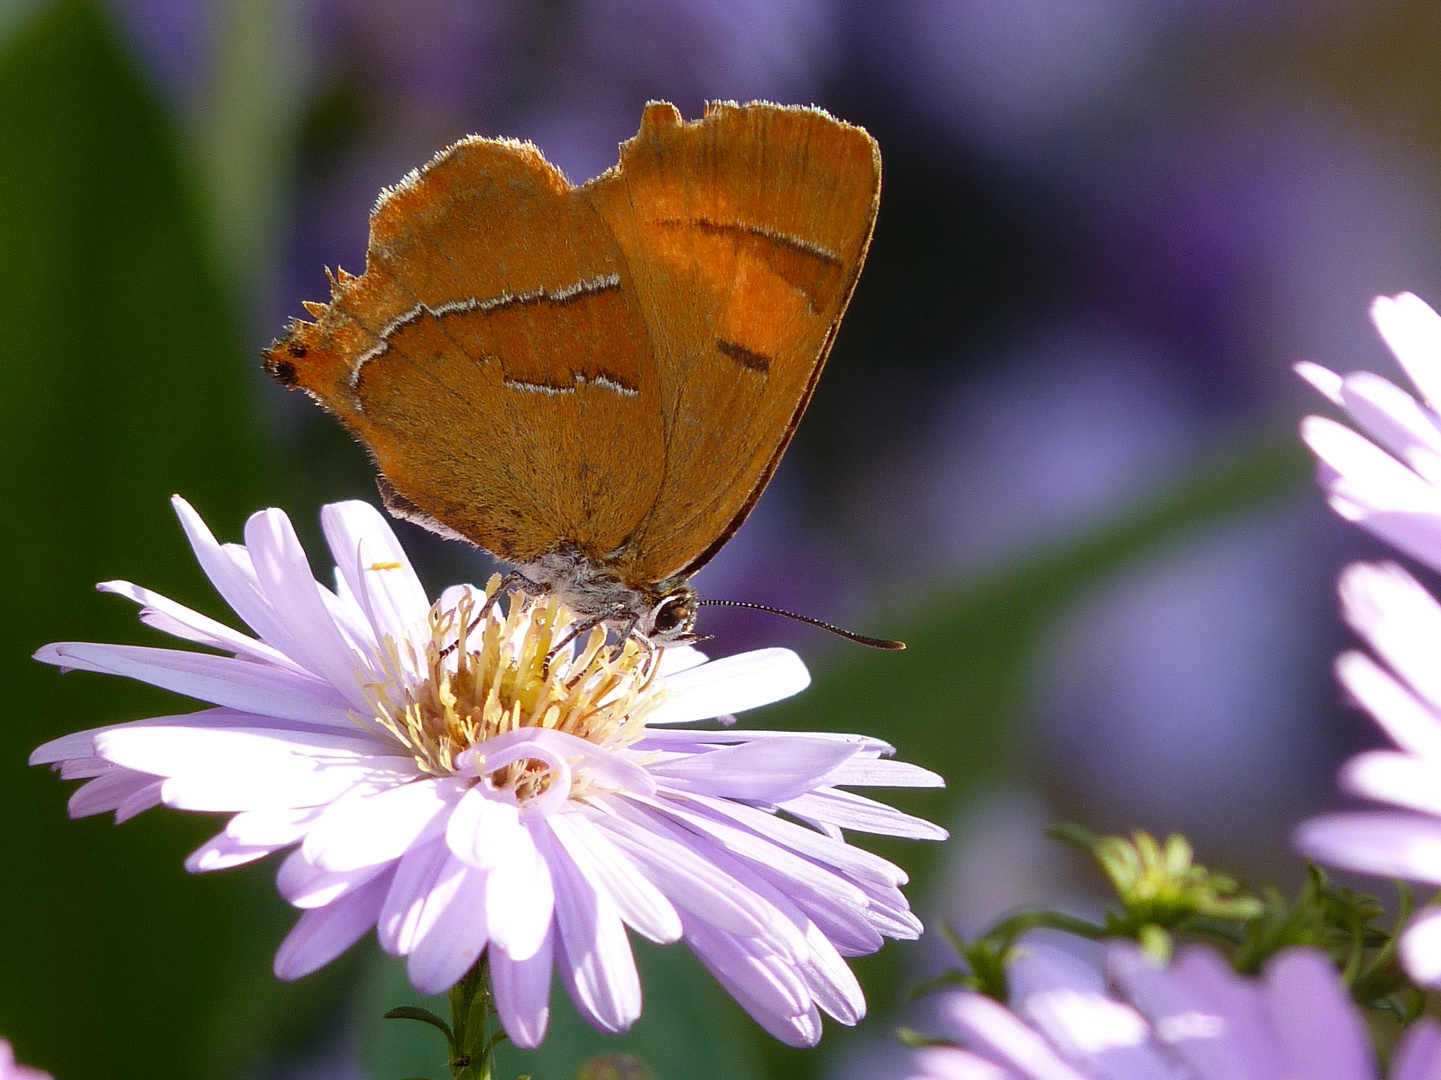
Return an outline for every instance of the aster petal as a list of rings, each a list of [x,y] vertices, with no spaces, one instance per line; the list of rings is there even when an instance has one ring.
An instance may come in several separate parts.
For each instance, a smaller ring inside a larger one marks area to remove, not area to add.
[[[163,781],[158,780],[136,790],[116,807],[115,816],[116,825],[122,824],[143,812],[163,804]]]
[[[894,788],[938,788],[946,786],[944,778],[935,772],[910,763],[876,756],[868,753],[858,753],[841,764],[826,780],[830,786],[876,786]]]
[[[116,769],[97,777],[74,791],[68,800],[67,809],[70,817],[76,819],[101,813],[117,810],[132,797],[142,792],[149,792],[162,781],[154,775],[120,769]]]
[[[641,870],[674,905],[689,911],[727,933],[749,936],[767,933],[772,921],[772,908],[700,853],[688,841],[689,834],[658,817],[632,812],[613,814],[605,818],[603,826],[610,838]]]
[[[1149,1019],[1161,1036],[1203,1080],[1271,1080],[1285,1074],[1284,1054],[1264,1022],[1265,1010],[1260,990],[1234,974],[1214,953],[1200,948],[1184,951],[1166,971],[1159,968],[1135,945],[1118,943],[1108,950],[1108,967],[1129,998]]]
[[[554,930],[553,923],[535,954],[523,960],[512,959],[501,949],[492,947],[489,956],[489,968],[496,1009],[509,1039],[522,1049],[532,1049],[540,1045],[548,1028],[550,995],[554,958]]]
[[[591,882],[605,889],[615,903],[625,923],[653,942],[666,943],[678,940],[682,932],[681,920],[674,907],[661,891],[645,877],[637,866],[610,841],[604,830],[581,813],[555,814],[547,820],[548,826],[573,860]]]
[[[306,668],[323,678],[339,691],[351,707],[365,714],[369,707],[357,671],[359,658],[336,624],[287,515],[272,508],[252,515],[245,526],[246,545],[254,564],[257,579],[273,609],[285,612],[284,625],[289,638],[283,650]]]
[[[67,760],[55,766],[61,780],[88,779],[123,770],[109,762],[97,757],[88,757]]]
[[[1419,405],[1412,396],[1382,377],[1368,372],[1358,372],[1347,376],[1343,385],[1344,405],[1350,415],[1372,439],[1430,482],[1435,484],[1441,477],[1441,433],[1432,414]]]
[[[658,673],[662,680],[666,679],[680,672],[707,662],[709,658],[704,652],[689,645],[672,645],[664,648],[661,652],[658,669]]]
[[[329,905],[304,912],[278,949],[273,964],[275,975],[282,980],[291,981],[312,973],[330,962],[355,944],[374,925],[388,886],[388,876],[381,875]]]
[[[1340,375],[1322,366],[1309,361],[1299,361],[1293,365],[1293,371],[1316,389],[1337,406],[1343,406],[1342,392],[1343,380]]]
[[[1429,1017],[1421,1017],[1408,1026],[1393,1057],[1390,1080],[1441,1080],[1441,1024]]]
[[[684,940],[705,967],[764,1029],[789,1046],[813,1046],[819,1038],[821,1028],[819,1014],[804,981],[789,958],[779,955],[762,939],[736,937],[698,920],[685,919]]]
[[[1375,326],[1412,381],[1434,408],[1441,402],[1441,317],[1420,298],[1410,293],[1403,293],[1393,297],[1380,296],[1373,301],[1370,314]]]
[[[1423,986],[1434,987],[1441,985],[1441,908],[1429,907],[1415,915],[1402,936],[1399,949],[1402,965],[1415,981]]]
[[[248,729],[261,728],[332,734],[335,729],[326,725],[287,720],[223,708],[213,708],[193,713],[152,717],[118,724],[107,725],[66,735],[43,744],[32,753],[29,761],[30,765],[49,764],[95,757],[94,738],[106,732],[141,727],[244,728]],[[358,729],[348,722],[344,731],[353,735]]]
[[[904,1080],[1014,1080],[1016,1075],[994,1064],[965,1051],[948,1047],[923,1047],[915,1051],[912,1057],[913,1067]]]
[[[672,789],[728,798],[773,803],[796,797],[814,788],[825,777],[855,753],[856,747],[841,743],[798,736],[792,739],[750,742],[653,765],[649,771]]]
[[[1374,811],[1330,814],[1314,817],[1299,825],[1293,836],[1294,846],[1305,855],[1325,864],[1382,876],[1398,877],[1441,885],[1441,821],[1434,817],[1392,812]]]
[[[498,861],[490,871],[490,883],[486,904],[487,919],[492,939],[515,960],[529,959],[540,948],[550,929],[555,909],[555,892],[550,866],[540,852],[535,834],[546,831],[546,822],[518,824],[510,855]]]
[[[1441,508],[1420,510],[1372,510],[1351,500],[1349,487],[1338,485],[1331,489],[1331,505],[1348,518],[1391,546],[1415,558],[1433,569],[1441,571]]]
[[[874,924],[870,908],[860,912],[848,911],[843,919],[833,918],[831,912],[814,905],[806,905],[806,915],[820,933],[824,934],[838,955],[845,957],[867,956],[879,950],[884,943],[884,937]],[[919,934],[892,935],[913,938]]]
[[[1358,371],[1347,374],[1342,381],[1342,404],[1351,418],[1374,442],[1428,479],[1435,476],[1436,451],[1441,450],[1441,433],[1432,414],[1409,393],[1382,376],[1368,371]]]
[[[184,864],[186,871],[195,874],[227,869],[249,863],[265,857],[277,850],[279,845],[247,844],[238,841],[223,831],[204,843],[187,857]]]
[[[135,727],[109,731],[95,738],[98,753],[117,764],[168,778],[164,793],[167,804],[187,810],[226,811],[316,805],[336,799],[358,785],[396,783],[412,778],[417,771],[413,759],[376,757],[368,740],[338,735],[242,729],[207,730],[184,727]]]
[[[478,960],[489,938],[486,914],[486,902],[491,872],[468,867],[450,855],[450,864],[459,869],[447,897],[443,900],[434,920],[421,936],[408,958],[407,973],[412,984],[422,994],[437,994],[443,992],[459,981]],[[448,881],[443,871],[441,883]]]
[[[323,807],[284,807],[240,812],[231,817],[224,831],[227,836],[240,844],[256,846],[267,846],[273,850],[302,841],[314,823],[326,811]]]
[[[1328,487],[1342,495],[1345,505],[1336,508],[1349,520],[1360,520],[1367,511],[1387,511],[1434,512],[1441,503],[1441,494],[1413,470],[1354,430],[1328,418],[1309,416],[1303,420],[1300,431],[1303,440],[1334,473]]]
[[[1344,570],[1338,583],[1346,620],[1412,689],[1433,704],[1441,704],[1441,666],[1435,663],[1434,642],[1441,640],[1441,607],[1411,575],[1395,564],[1354,563]]]
[[[262,639],[287,653],[288,635],[261,588],[247,553],[231,545],[221,546],[203,521],[186,500],[177,495],[172,498],[172,503],[198,562],[216,590],[237,615]]]
[[[252,638],[152,591],[122,580],[98,583],[97,591],[118,595],[142,605],[139,618],[145,625],[173,636],[299,673],[305,670],[283,653],[264,642]]]
[[[382,640],[388,636],[399,643],[416,627],[423,626],[430,606],[426,593],[405,552],[384,517],[370,504],[359,500],[326,505],[321,512],[322,527],[337,567],[365,614],[377,639]]]
[[[526,855],[530,848],[530,841],[520,823],[518,806],[508,793],[492,792],[484,785],[475,785],[466,790],[448,819],[445,830],[446,842],[453,854],[468,864],[481,869],[490,869],[512,858]]]
[[[1059,1057],[1041,1037],[1000,1004],[978,993],[962,992],[945,997],[941,1005],[942,1018],[947,1028],[961,1033],[967,1045],[989,1059],[1030,1080],[1087,1080]]]
[[[809,673],[798,656],[788,649],[772,648],[740,654],[687,669],[667,678],[665,687],[676,696],[647,717],[647,725],[678,724],[743,711],[780,700],[798,693],[810,684]]]
[[[444,814],[461,800],[461,788],[458,780],[426,778],[392,786],[370,794],[359,794],[330,804],[306,834],[303,847],[307,860],[332,871],[352,870],[398,859],[408,848],[443,834],[447,827]]]
[[[48,644],[34,654],[35,659],[68,670],[81,670],[123,676],[204,701],[241,711],[355,730],[343,699],[327,684],[317,678],[229,657],[146,647],[76,642]]]
[[[431,904],[432,895],[440,884],[443,872],[448,875],[444,888],[453,890],[462,862],[452,866],[453,857],[442,837],[426,843],[417,845],[406,852],[397,863],[392,880],[377,921],[377,937],[383,949],[393,955],[407,955],[433,922],[440,907]]]
[[[486,741],[483,746],[458,755],[457,764],[463,770],[473,772],[478,768],[489,774],[527,757],[540,758],[568,771],[570,761],[583,765],[589,775],[606,787],[646,795],[654,793],[657,783],[647,769],[596,744],[561,731],[535,727],[523,727],[500,734]],[[543,796],[531,803],[535,805],[545,800]],[[553,779],[550,789],[557,787]]]
[[[592,1025],[611,1034],[627,1030],[641,1013],[641,988],[624,927],[613,901],[593,885],[546,830],[535,836],[554,877],[555,913],[559,934],[562,978],[576,1007]]]
[[[1152,1042],[1150,1025],[1133,1007],[1108,995],[1099,970],[1071,954],[1035,940],[1028,941],[1008,971],[1015,1010],[1048,1038],[1062,1057],[1075,1065],[1084,1065],[1091,1076],[1132,1080],[1175,1080],[1174,1064],[1163,1059]]]
[[[1434,567],[1441,567],[1441,491],[1357,433],[1325,417],[1306,417],[1301,426],[1302,437],[1322,461],[1320,478],[1335,512]]]
[[[1436,782],[1436,764],[1402,752],[1377,750],[1360,754],[1347,761],[1340,771],[1340,786],[1354,794],[1430,813],[1441,813],[1441,789]]]
[[[1374,1053],[1369,1037],[1332,960],[1318,950],[1294,947],[1277,954],[1267,965],[1264,974],[1264,993],[1271,1021],[1291,1074],[1316,1080],[1365,1080],[1375,1076]]]
[[[766,740],[786,740],[798,737],[799,732],[726,728],[718,729],[681,729],[662,727],[647,730],[636,745],[640,747],[679,751],[697,752],[716,747]],[[894,754],[895,748],[882,740],[864,735],[807,731],[802,736],[806,738],[845,743],[856,747],[858,755]]]
[[[867,893],[868,901],[865,916],[868,923],[885,936],[897,940],[914,940],[920,937],[924,928],[920,919],[911,911],[908,903],[899,889],[882,887],[862,882],[862,887]],[[862,955],[874,951],[874,947],[866,950]]]
[[[749,806],[725,800],[694,796],[696,802],[744,827],[801,855],[857,879],[864,879],[887,885],[905,884],[907,876],[901,868],[878,856]]]
[[[822,976],[810,939],[816,929],[823,930],[828,940],[828,953],[841,943],[873,951],[877,945],[867,905],[858,906],[826,894],[796,890],[786,876],[764,867],[732,868],[733,873],[759,896],[771,903],[783,917],[772,921],[770,943],[778,951],[791,956],[808,981]],[[815,999],[829,1010],[818,993]]]
[[[793,896],[803,891],[832,904],[838,901],[859,909],[865,905],[865,894],[854,884],[825,868],[821,867],[758,835],[723,821],[701,810],[699,803],[691,803],[693,810],[674,799],[658,799],[647,804],[715,841],[717,846],[738,856],[743,860],[787,877]]]
[[[808,920],[803,933],[810,948],[809,954],[801,968],[806,978],[807,986],[813,1000],[822,1010],[844,1025],[853,1027],[867,1014],[864,994],[855,976],[829,938],[813,923]]]
[[[1434,760],[1441,761],[1441,717],[1407,687],[1365,655],[1358,652],[1348,652],[1337,659],[1336,670],[1339,681],[1403,750]]]
[[[917,839],[944,840],[949,836],[948,831],[930,822],[866,797],[832,788],[822,788],[779,804],[781,808],[800,817],[855,831]]]
[[[282,897],[297,908],[306,909],[326,906],[365,884],[390,868],[382,865],[374,865],[343,871],[331,871],[315,865],[306,858],[303,851],[298,850],[291,853],[282,863],[277,875],[277,887]]]

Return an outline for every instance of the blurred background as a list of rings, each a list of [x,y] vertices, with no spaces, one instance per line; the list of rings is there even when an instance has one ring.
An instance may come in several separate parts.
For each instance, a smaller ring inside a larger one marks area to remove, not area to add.
[[[1377,736],[1338,703],[1329,662],[1342,643],[1332,583],[1343,561],[1379,550],[1328,516],[1293,432],[1314,401],[1288,370],[1293,359],[1395,371],[1364,315],[1373,294],[1407,289],[1441,299],[1441,6],[1422,0],[244,0],[0,0],[0,490],[4,495],[0,680],[9,697],[0,745],[0,1030],[56,1079],[381,1080],[442,1072],[440,1038],[378,1016],[415,998],[396,963],[368,944],[298,985],[276,984],[269,961],[291,918],[264,865],[190,879],[180,862],[219,822],[155,811],[117,830],[108,819],[65,820],[66,785],[24,762],[38,742],[86,726],[187,708],[157,692],[34,664],[28,654],[51,639],[156,643],[123,600],[94,594],[94,582],[124,576],[225,618],[188,555],[165,498],[183,492],[226,539],[264,504],[289,510],[324,575],[316,512],[323,501],[376,495],[365,455],[310,403],[263,380],[257,354],[306,299],[327,300],[326,266],[363,270],[367,215],[378,191],[466,132],[531,138],[578,183],[610,166],[648,98],[672,99],[692,119],[711,98],[817,104],[872,131],[885,157],[881,215],[867,268],[800,435],[751,520],[695,582],[705,595],[773,603],[911,644],[906,654],[875,654],[773,618],[706,611],[712,653],[785,643],[811,663],[815,687],[747,724],[870,732],[949,779],[945,793],[898,793],[895,802],[953,828],[948,845],[869,844],[912,869],[918,910],[972,932],[1019,903],[1087,905],[1094,880],[1039,833],[1056,819],[1108,830],[1186,830],[1204,860],[1260,883],[1298,876],[1286,839],[1298,817],[1333,802],[1334,763]],[[873,1013],[856,1033],[832,1026],[818,1051],[788,1052],[763,1035],[680,949],[640,950],[647,1014],[625,1040],[590,1034],[561,1001],[545,1048],[505,1058],[501,1075],[566,1080],[589,1053],[629,1048],[665,1080],[861,1077],[899,1019],[910,987],[948,962],[931,936],[856,963]],[[398,525],[431,587],[487,576],[483,557]]]

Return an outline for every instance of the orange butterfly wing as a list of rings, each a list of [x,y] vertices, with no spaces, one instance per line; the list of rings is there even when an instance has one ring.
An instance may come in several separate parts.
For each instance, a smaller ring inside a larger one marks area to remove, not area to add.
[[[573,187],[529,144],[470,137],[383,195],[373,215],[365,275],[336,280],[331,305],[306,305],[318,321],[296,324],[267,352],[267,369],[281,381],[304,388],[360,438],[407,508],[511,561],[526,563],[562,546],[575,548],[634,585],[694,572],[740,524],[769,479],[809,398],[860,268],[875,218],[880,160],[870,136],[817,110],[762,105],[709,107],[705,119],[686,125],[669,105],[651,105],[617,167],[580,188]]]
[[[664,431],[664,476],[657,499],[616,561],[624,581],[653,582],[697,570],[738,528],[769,480],[808,402],[855,284],[873,231],[879,198],[880,160],[875,141],[862,129],[839,122],[818,109],[712,104],[701,121],[685,124],[671,105],[648,106],[638,135],[622,146],[619,166],[582,188],[608,224],[627,260],[655,354]]]

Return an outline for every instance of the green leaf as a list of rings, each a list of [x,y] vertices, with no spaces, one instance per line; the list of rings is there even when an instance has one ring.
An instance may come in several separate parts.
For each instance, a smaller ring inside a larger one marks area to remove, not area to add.
[[[398,1006],[382,1014],[384,1019],[407,1019],[417,1021],[431,1025],[443,1033],[453,1054],[455,1040],[450,1025],[438,1015],[430,1010],[414,1006]]]
[[[344,978],[344,967],[302,985],[282,987],[270,973],[271,955],[293,916],[275,894],[268,866],[194,878],[181,869],[184,856],[221,825],[217,818],[155,811],[118,829],[106,818],[68,821],[64,803],[73,785],[24,764],[31,749],[49,738],[99,724],[193,710],[200,705],[113,678],[59,672],[28,659],[37,646],[56,639],[111,640],[157,645],[170,641],[138,625],[133,605],[93,591],[95,582],[124,576],[215,614],[226,615],[194,564],[166,500],[176,491],[188,496],[222,536],[232,537],[261,498],[264,463],[251,412],[255,359],[237,329],[222,281],[209,262],[197,199],[174,126],[106,20],[91,4],[70,0],[44,6],[0,41],[0,283],[4,331],[0,338],[0,495],[7,512],[0,585],[8,616],[0,626],[0,683],[5,689],[5,724],[0,726],[0,896],[0,1017],[21,1058],[56,1075],[101,1080],[223,1079],[245,1071],[262,1035],[312,1039]]]

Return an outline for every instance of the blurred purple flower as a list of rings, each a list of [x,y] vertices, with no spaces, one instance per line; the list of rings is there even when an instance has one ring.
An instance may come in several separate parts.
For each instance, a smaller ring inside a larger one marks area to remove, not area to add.
[[[1328,958],[1318,951],[1298,947],[1276,954],[1259,978],[1240,977],[1215,951],[1193,946],[1162,969],[1131,942],[1113,942],[1105,949],[1105,973],[1069,953],[1032,940],[1010,968],[1011,1009],[973,991],[948,991],[939,1006],[937,1036],[952,1044],[914,1050],[910,1080],[1231,1080],[1241,1077],[1305,1077],[1309,1080],[1376,1080],[1375,1055],[1362,1018]],[[1395,1080],[1420,1080],[1441,1070],[1441,1025],[1428,1018],[1411,1026],[1395,1056],[1390,1076]]]
[[[1063,125],[1085,111],[1117,99],[1143,70],[1142,62],[1158,28],[1155,5],[1135,0],[1033,0],[1000,4],[980,0],[908,0],[879,6],[862,1],[855,6],[866,46],[865,58],[907,106],[986,148],[1026,156],[1061,134]]]
[[[1364,370],[1343,377],[1314,363],[1298,363],[1295,370],[1346,411],[1370,439],[1326,417],[1310,416],[1302,424],[1302,437],[1320,459],[1319,479],[1333,508],[1346,520],[1356,523],[1434,569],[1441,570],[1441,423],[1435,411],[1441,403],[1441,317],[1420,299],[1409,293],[1392,298],[1378,297],[1370,309],[1377,328],[1424,398],[1424,405],[1387,380]]]
[[[221,5],[194,2],[190,0],[110,0],[112,7],[131,42],[157,83],[172,99],[187,100],[203,90],[211,56],[211,45]]]
[[[14,1055],[11,1045],[6,1039],[0,1036],[0,1080],[52,1080],[50,1074],[28,1066],[17,1064]]]
[[[1323,863],[1366,873],[1441,885],[1441,662],[1441,606],[1405,571],[1397,565],[1356,563],[1346,569],[1339,584],[1346,621],[1367,641],[1381,662],[1359,651],[1345,653],[1337,661],[1337,677],[1356,702],[1366,709],[1398,747],[1394,750],[1373,750],[1354,757],[1342,768],[1341,785],[1351,793],[1403,808],[1399,811],[1345,812],[1318,816],[1300,824],[1294,838],[1300,851]],[[1441,909],[1428,908],[1418,915],[1402,937],[1401,956],[1411,976],[1426,985],[1441,985]]]
[[[821,80],[837,58],[840,43],[828,0],[744,0],[720,5],[709,0],[579,0],[553,47],[554,68],[536,103],[514,133],[533,140],[575,184],[587,180],[615,164],[617,143],[634,135],[641,106],[648,98],[673,101],[688,119],[698,117],[706,100],[808,102],[817,99]]]
[[[1407,810],[1328,814],[1305,822],[1296,830],[1296,846],[1321,862],[1367,873],[1441,884],[1441,627],[1441,606],[1410,574],[1397,565],[1357,563],[1344,570],[1339,583],[1343,615],[1375,653],[1347,652],[1337,660],[1338,680],[1394,741],[1398,749],[1366,752],[1345,763],[1341,785],[1352,793]],[[1370,439],[1330,419],[1312,416],[1303,421],[1302,436],[1320,459],[1319,479],[1335,511],[1435,569],[1441,569],[1441,423],[1433,410],[1441,397],[1441,318],[1414,294],[1376,298],[1371,311],[1375,325],[1430,407],[1383,378],[1364,371],[1342,376],[1312,363],[1298,364],[1298,372],[1350,415]],[[1415,919],[1402,937],[1401,959],[1414,978],[1427,985],[1441,985],[1441,909],[1428,908]]]
[[[311,0],[312,37],[321,65],[341,68],[367,83],[384,109],[472,111],[502,92],[517,73],[519,40],[528,17],[526,6],[514,0],[412,0],[404,5],[382,0]]]

